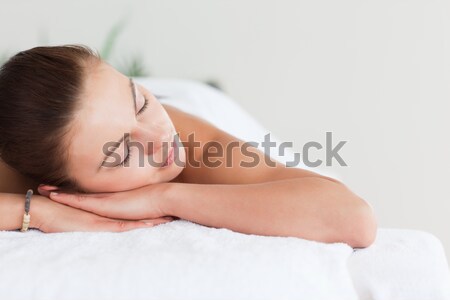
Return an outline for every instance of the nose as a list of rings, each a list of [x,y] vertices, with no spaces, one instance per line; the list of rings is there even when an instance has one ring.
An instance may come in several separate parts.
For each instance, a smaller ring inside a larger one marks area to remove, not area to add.
[[[131,140],[140,144],[139,149],[144,151],[144,155],[154,155],[158,156],[153,159],[158,162],[162,162],[163,158],[162,157],[164,153],[170,148],[171,144],[172,131],[168,125],[158,123],[154,123],[146,126],[139,125],[135,127],[131,134]]]

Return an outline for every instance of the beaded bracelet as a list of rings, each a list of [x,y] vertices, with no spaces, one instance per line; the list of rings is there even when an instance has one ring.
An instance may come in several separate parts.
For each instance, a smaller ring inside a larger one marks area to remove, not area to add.
[[[29,213],[30,209],[31,197],[33,194],[33,190],[31,189],[30,188],[27,192],[25,202],[25,212],[23,216],[23,221],[22,225],[21,232],[25,232],[28,231],[29,226],[30,222],[30,215]]]

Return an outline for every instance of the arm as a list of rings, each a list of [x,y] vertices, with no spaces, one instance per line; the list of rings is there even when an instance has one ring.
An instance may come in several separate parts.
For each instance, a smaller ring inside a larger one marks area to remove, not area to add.
[[[193,158],[201,163],[201,168],[186,168],[182,175],[182,183],[171,183],[163,209],[168,214],[210,226],[227,228],[241,232],[266,235],[296,236],[319,241],[330,242],[342,241],[354,246],[368,246],[373,242],[376,232],[376,222],[371,207],[339,181],[310,171],[298,168],[288,168],[278,162],[271,166],[265,163],[267,158],[264,153],[254,148],[246,148],[257,157],[259,162],[249,167],[241,167],[241,162],[250,162],[254,160],[242,152],[244,142],[203,120],[168,107],[177,125],[184,128],[190,128],[181,134],[182,140],[187,141],[189,133],[195,132],[203,147],[192,149],[189,143],[185,143],[189,158]],[[224,149],[233,144],[238,146],[232,148],[231,152],[225,150],[223,156],[215,156],[211,161],[206,144],[212,140]],[[206,162],[216,162],[217,167],[209,167]],[[227,167],[227,161],[232,163],[232,167]]]
[[[223,185],[170,183],[165,192],[161,204],[162,214],[172,215],[208,226],[228,228],[235,231],[251,234],[298,237],[325,242],[344,242],[354,247],[367,247],[373,242],[376,232],[376,222],[370,206],[354,194],[342,184],[319,177],[305,177],[254,184],[238,185]]]
[[[355,247],[367,247],[373,242],[376,232],[376,222],[371,207],[342,184],[338,182],[320,177],[305,177],[250,184],[205,184],[167,183],[153,184],[133,190],[111,193],[81,194],[68,194],[64,193],[50,194],[52,200],[110,218],[124,218],[128,219],[157,218],[168,215],[177,217],[208,226],[228,229],[249,234],[297,237],[324,242],[343,242]]]
[[[0,230],[16,230],[21,228],[22,224],[22,220],[24,212],[25,194],[21,195],[22,194],[4,193],[0,193]],[[30,222],[30,227],[36,227],[35,220],[37,219],[32,216]],[[34,213],[35,203],[33,198],[33,202],[31,208],[31,213]]]
[[[40,229],[45,232],[85,231],[125,231],[133,229],[151,227],[173,220],[169,218],[159,218],[136,221],[121,220],[102,217],[95,214],[80,210],[52,201],[46,197],[41,196],[34,194],[32,198],[30,209],[30,228]],[[0,230],[17,230],[21,228],[24,211],[25,194],[0,193]]]

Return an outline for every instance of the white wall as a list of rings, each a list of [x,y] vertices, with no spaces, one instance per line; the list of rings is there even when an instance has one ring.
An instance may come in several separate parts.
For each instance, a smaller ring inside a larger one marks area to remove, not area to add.
[[[449,125],[450,3],[442,1],[286,1],[215,1],[207,0],[185,1],[125,1],[113,0],[81,1],[2,1],[0,15],[1,49],[11,53],[44,42],[55,44],[78,42],[100,48],[109,29],[118,21],[128,18],[128,25],[119,40],[115,54],[116,63],[132,54],[142,54],[153,76],[182,77],[196,79],[217,79],[226,91],[282,139],[293,141],[297,152],[308,141],[324,141],[326,131],[333,131],[335,139],[348,140],[341,153],[349,167],[334,167],[332,171],[341,175],[347,185],[373,205],[381,227],[411,228],[429,231],[442,240],[450,257],[449,213],[450,209],[450,144]]]

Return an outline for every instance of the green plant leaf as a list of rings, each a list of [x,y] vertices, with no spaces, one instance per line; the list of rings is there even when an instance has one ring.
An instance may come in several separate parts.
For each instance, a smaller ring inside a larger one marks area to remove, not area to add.
[[[131,77],[140,77],[149,76],[149,72],[147,71],[145,67],[145,63],[144,59],[140,56],[136,55],[134,56],[122,63],[119,69],[124,75]]]
[[[107,61],[110,59],[111,54],[113,50],[118,37],[120,34],[124,29],[126,25],[126,20],[122,20],[118,22],[110,29],[110,30],[107,35],[106,39],[100,51],[101,58]]]

